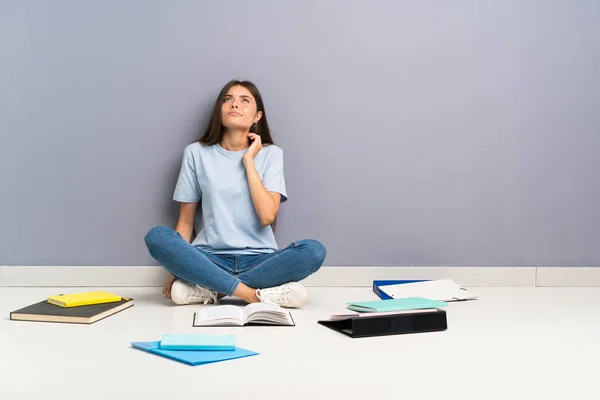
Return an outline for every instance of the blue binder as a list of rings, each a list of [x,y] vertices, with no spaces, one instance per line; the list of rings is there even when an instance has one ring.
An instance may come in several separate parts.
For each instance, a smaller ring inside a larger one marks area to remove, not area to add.
[[[393,298],[389,296],[382,291],[381,288],[387,285],[391,285],[411,283],[429,281],[427,280],[373,280],[373,291],[383,300],[388,300]]]

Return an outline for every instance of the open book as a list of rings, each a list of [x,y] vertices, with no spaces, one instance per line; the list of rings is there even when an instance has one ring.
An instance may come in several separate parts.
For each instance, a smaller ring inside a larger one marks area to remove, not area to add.
[[[212,326],[234,326],[257,325],[267,325],[296,326],[290,312],[278,306],[262,303],[253,303],[246,306],[223,305],[204,307],[194,313],[193,327]]]

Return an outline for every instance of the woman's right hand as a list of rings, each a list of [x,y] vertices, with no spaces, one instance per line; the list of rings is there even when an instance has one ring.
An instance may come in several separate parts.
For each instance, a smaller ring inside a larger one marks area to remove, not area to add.
[[[177,278],[173,275],[171,273],[167,282],[164,287],[163,286],[162,292],[166,297],[170,299],[171,297],[171,288],[173,284]]]

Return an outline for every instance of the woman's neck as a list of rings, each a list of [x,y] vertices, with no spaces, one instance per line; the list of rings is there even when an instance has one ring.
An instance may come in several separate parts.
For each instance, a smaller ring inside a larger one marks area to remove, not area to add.
[[[220,144],[224,149],[231,151],[237,151],[245,149],[249,147],[248,130],[229,130],[224,132],[224,134]]]

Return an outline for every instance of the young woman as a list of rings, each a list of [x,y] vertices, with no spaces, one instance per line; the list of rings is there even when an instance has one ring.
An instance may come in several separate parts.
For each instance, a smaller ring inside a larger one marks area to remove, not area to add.
[[[283,150],[273,144],[261,95],[255,85],[247,81],[231,81],[224,86],[218,97],[208,126],[203,137],[185,148],[180,172],[173,198],[180,203],[180,213],[175,230],[163,226],[153,227],[146,235],[145,242],[152,257],[162,264],[171,275],[162,292],[177,304],[218,303],[218,299],[227,295],[237,297],[249,303],[262,302],[288,307],[302,307],[307,299],[307,290],[298,282],[317,271],[325,260],[326,250],[317,240],[298,240],[279,250],[272,229],[281,203],[287,201],[287,195],[283,169]],[[200,203],[201,215],[197,222],[198,234],[190,245],[197,210]]]

